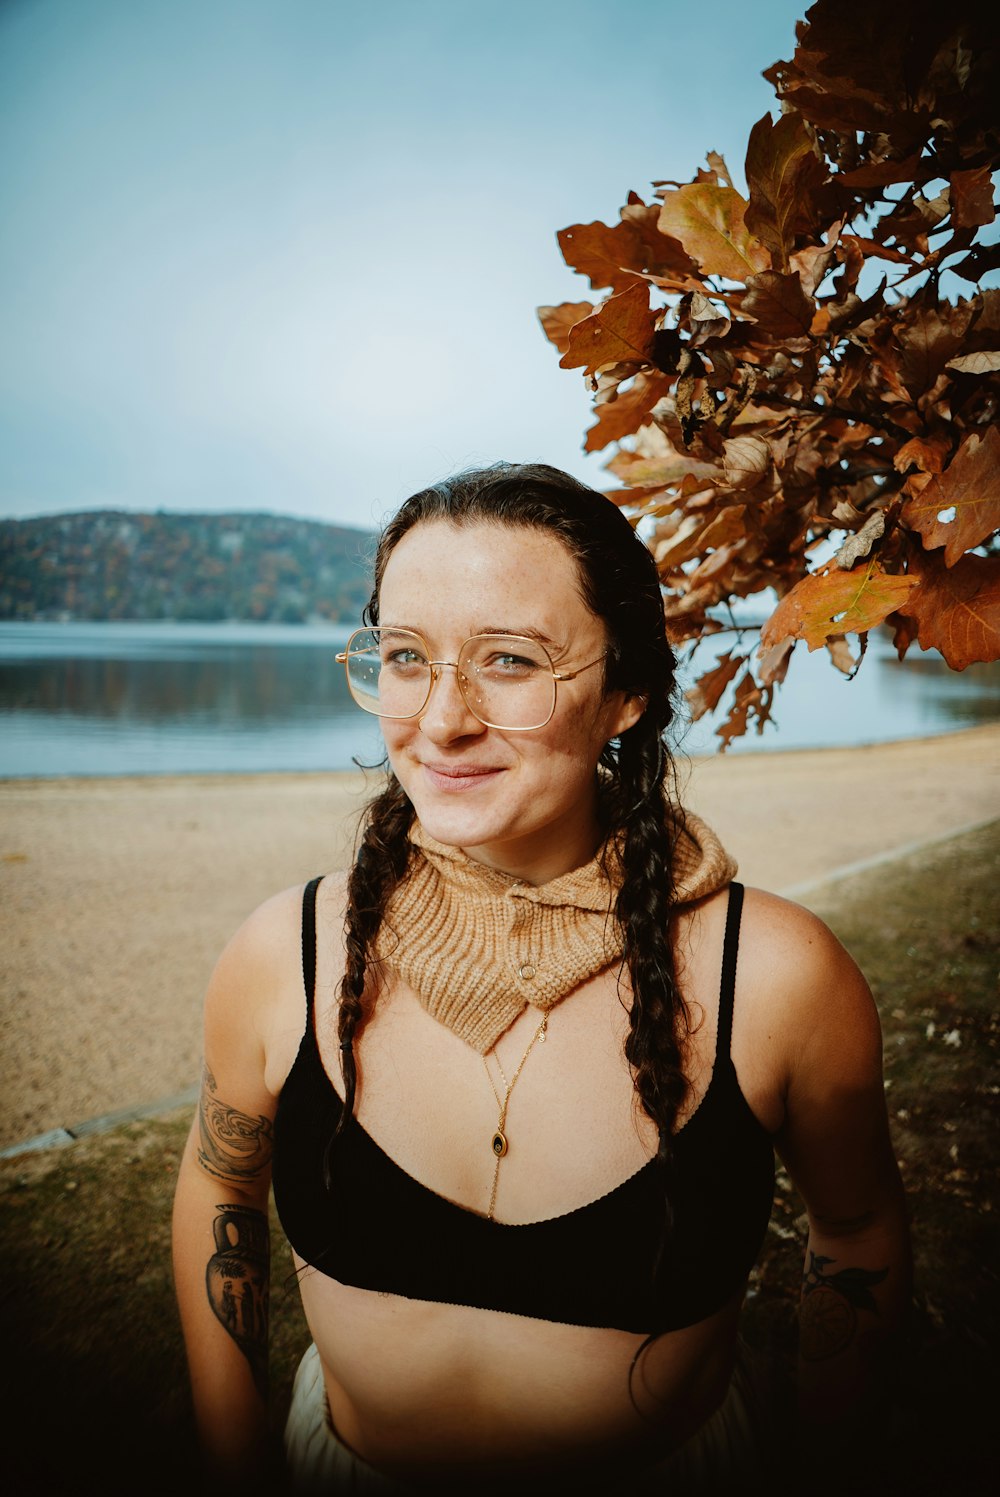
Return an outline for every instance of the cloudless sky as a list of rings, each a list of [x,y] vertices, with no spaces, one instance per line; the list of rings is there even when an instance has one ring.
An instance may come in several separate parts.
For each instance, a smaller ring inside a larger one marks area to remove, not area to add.
[[[776,102],[760,70],[794,50],[794,24],[809,0],[684,0],[248,0],[0,0],[0,516],[19,516],[74,509],[267,509],[370,527],[417,487],[461,467],[502,458],[549,461],[601,484],[601,460],[580,452],[590,407],[579,371],[565,372],[536,322],[535,306],[594,295],[561,261],[554,233],[572,222],[614,221],[630,187],[646,195],[653,178],[688,179],[714,148],[740,178],[749,127]]]

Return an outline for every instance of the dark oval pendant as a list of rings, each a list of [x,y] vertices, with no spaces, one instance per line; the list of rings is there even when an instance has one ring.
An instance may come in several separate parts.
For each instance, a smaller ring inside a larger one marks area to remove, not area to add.
[[[508,1147],[506,1138],[503,1132],[498,1129],[493,1136],[492,1143],[492,1149],[495,1155],[498,1159],[503,1157],[507,1153]]]

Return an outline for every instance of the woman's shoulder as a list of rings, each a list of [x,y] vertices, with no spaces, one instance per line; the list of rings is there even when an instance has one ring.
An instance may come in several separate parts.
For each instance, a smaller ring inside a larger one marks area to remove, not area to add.
[[[785,1087],[807,1072],[825,1076],[831,1082],[870,1069],[881,1053],[881,1033],[876,1007],[867,981],[849,952],[819,916],[795,902],[758,888],[746,889],[739,946],[739,985],[747,998],[758,1040],[772,1046],[780,1059]]]
[[[236,930],[220,954],[209,985],[208,1002],[218,1008],[235,1002],[244,1017],[267,1010],[292,990],[298,996],[302,989],[302,964],[303,920],[305,885],[299,884],[284,889],[259,904]],[[324,876],[316,894],[316,916],[320,923],[342,906],[347,874],[333,873]]]
[[[739,959],[745,976],[766,980],[778,993],[797,996],[803,1002],[816,1001],[823,990],[833,984],[864,981],[853,958],[826,923],[811,910],[787,898],[759,888],[749,887],[745,890],[740,932]]]

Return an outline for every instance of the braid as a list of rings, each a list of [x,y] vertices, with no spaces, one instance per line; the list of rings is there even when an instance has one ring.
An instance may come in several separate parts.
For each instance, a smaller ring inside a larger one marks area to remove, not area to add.
[[[358,1080],[353,1044],[354,1034],[365,1015],[364,998],[370,953],[392,894],[406,872],[411,848],[407,836],[413,817],[413,808],[394,775],[389,773],[387,788],[370,803],[366,810],[359,848],[347,883],[348,903],[345,924],[346,964],[340,990],[338,1033],[345,1091],[344,1105],[332,1141],[336,1140],[353,1114]]]
[[[665,1163],[669,1158],[671,1136],[688,1087],[681,1067],[680,1032],[687,1027],[688,1014],[676,983],[671,936],[671,917],[674,895],[672,863],[672,834],[666,814],[664,787],[666,756],[656,725],[643,719],[622,738],[618,761],[619,793],[629,806],[622,841],[623,880],[614,911],[623,936],[623,957],[629,973],[632,991],[629,1032],[624,1052],[632,1070],[635,1089],[644,1110],[658,1129],[658,1158]]]

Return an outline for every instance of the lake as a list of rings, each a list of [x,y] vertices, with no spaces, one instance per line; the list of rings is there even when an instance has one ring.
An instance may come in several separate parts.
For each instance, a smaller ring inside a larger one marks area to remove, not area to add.
[[[137,623],[0,623],[0,777],[329,770],[349,769],[356,756],[370,763],[382,756],[378,724],[354,706],[335,656],[351,630],[328,625],[286,625]],[[951,672],[938,655],[913,649],[904,662],[897,662],[889,637],[873,633],[867,659],[852,683],[831,668],[824,650],[810,655],[799,645],[774,710],[779,726],[736,742],[731,752],[843,746],[940,733],[1000,718],[1000,665],[973,666],[961,674]],[[682,750],[694,754],[714,751],[713,722],[701,721],[682,735]],[[709,668],[726,643],[712,641],[695,673]]]

